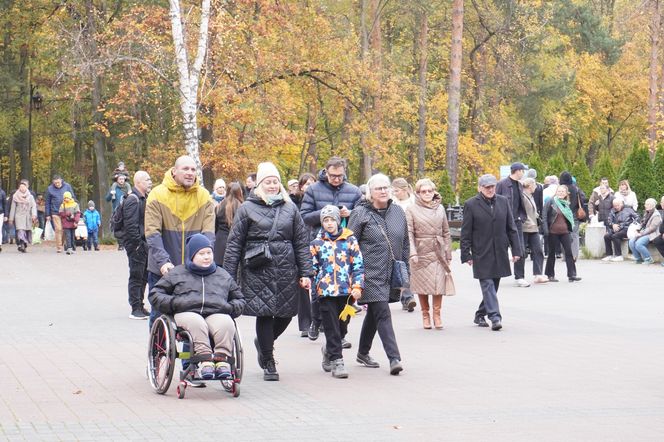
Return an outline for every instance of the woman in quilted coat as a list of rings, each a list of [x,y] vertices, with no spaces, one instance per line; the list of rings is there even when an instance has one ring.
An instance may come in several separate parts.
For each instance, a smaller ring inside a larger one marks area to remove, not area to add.
[[[237,280],[246,299],[246,305],[243,314],[256,317],[256,337],[254,341],[258,354],[258,363],[264,371],[264,381],[279,381],[273,354],[274,342],[285,330],[298,311],[298,284],[309,291],[311,283],[309,278],[313,272],[309,247],[308,234],[296,205],[291,202],[282,184],[278,170],[272,163],[261,163],[258,167],[255,189],[237,211],[229,235],[224,258],[224,268]]]
[[[16,231],[16,243],[19,251],[25,253],[28,245],[32,243],[32,227],[37,223],[37,214],[36,203],[32,195],[29,190],[29,182],[22,178],[18,189],[13,195],[11,201],[11,206],[9,217],[9,223],[14,224]]]
[[[390,299],[398,300],[400,289],[391,289],[393,259],[408,263],[409,251],[409,244],[407,223],[404,211],[390,197],[390,180],[386,175],[376,174],[367,181],[367,199],[354,208],[350,217],[348,227],[358,240],[365,268],[365,286],[358,303],[367,305],[367,312],[362,325],[356,361],[367,367],[378,368],[380,364],[369,355],[376,333],[378,333],[390,365],[390,374],[397,375],[403,370],[401,359],[393,327],[389,305]]]
[[[454,291],[446,290],[447,279],[451,278],[450,271],[450,265],[452,254],[450,233],[445,210],[441,203],[441,197],[436,191],[435,183],[428,179],[421,179],[416,183],[415,190],[416,196],[415,203],[409,206],[406,210],[410,243],[410,250],[411,290],[418,295],[423,317],[423,325],[425,329],[432,329],[430,312],[429,295],[432,299],[433,309],[433,326],[437,329],[442,329],[441,312],[443,295],[454,295]]]

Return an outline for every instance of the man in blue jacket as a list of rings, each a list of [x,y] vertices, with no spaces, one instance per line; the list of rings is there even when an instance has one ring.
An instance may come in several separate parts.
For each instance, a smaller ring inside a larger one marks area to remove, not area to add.
[[[46,204],[45,208],[46,222],[50,221],[55,233],[56,249],[57,253],[61,253],[64,248],[64,239],[61,221],[59,215],[59,208],[63,201],[64,192],[70,192],[75,201],[76,197],[72,188],[71,185],[65,182],[60,175],[56,174],[53,177],[52,184],[47,188],[46,195]]]

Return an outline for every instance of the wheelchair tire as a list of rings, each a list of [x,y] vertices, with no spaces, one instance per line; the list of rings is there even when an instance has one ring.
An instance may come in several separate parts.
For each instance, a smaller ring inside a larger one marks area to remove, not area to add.
[[[158,394],[165,394],[168,390],[172,380],[177,352],[175,334],[175,326],[172,319],[167,316],[163,315],[156,319],[152,326],[150,334],[148,353],[148,375],[151,385]]]
[[[235,360],[235,377],[234,384],[238,384],[242,378],[244,364],[243,363],[243,355],[242,340],[240,335],[240,331],[236,324],[235,328],[235,332],[233,346],[233,356]]]

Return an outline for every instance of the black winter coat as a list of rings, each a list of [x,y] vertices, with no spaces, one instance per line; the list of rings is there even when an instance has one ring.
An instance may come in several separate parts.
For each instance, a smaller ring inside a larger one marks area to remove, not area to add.
[[[280,201],[270,206],[252,193],[248,200],[240,206],[233,221],[228,240],[224,258],[224,268],[239,281],[247,303],[244,314],[252,316],[294,317],[298,311],[298,290],[300,277],[309,277],[313,275],[312,262],[309,248],[308,233],[296,206],[291,202]],[[256,269],[244,268],[243,261],[246,250],[255,248],[266,241],[272,227],[277,208],[280,207],[274,238],[268,242],[272,259],[269,265]]]
[[[326,205],[345,206],[350,210],[354,208],[362,196],[359,188],[352,184],[344,181],[340,186],[334,187],[328,182],[325,168],[319,172],[319,181],[308,187],[303,197],[300,208],[300,212],[304,222],[309,226],[316,228],[321,228],[320,216],[320,212]]]
[[[225,212],[227,199],[224,199],[215,211],[215,231],[214,254],[214,260],[217,265],[221,266],[223,265],[226,246],[230,230],[226,220],[226,214]]]
[[[496,189],[496,194],[501,195],[507,198],[511,206],[511,209],[515,222],[518,218],[521,222],[527,218],[525,207],[523,206],[521,196],[523,192],[523,187],[520,182],[516,182],[518,189],[517,194],[518,198],[514,198],[513,188],[514,182],[509,176],[497,182]]]
[[[130,254],[137,252],[142,253],[147,257],[147,244],[145,236],[145,217],[146,197],[141,195],[134,186],[131,194],[125,197],[122,210],[124,230],[123,245]]]
[[[404,261],[408,267],[410,253],[409,246],[408,226],[405,214],[402,208],[390,200],[387,210],[382,217],[369,201],[362,201],[351,213],[348,227],[354,234],[358,241],[364,261],[365,275],[365,283],[363,293],[358,302],[362,304],[374,302],[389,301],[392,267],[392,258],[385,236],[381,230],[380,225],[389,239],[395,258]]]
[[[472,260],[473,276],[477,279],[490,279],[503,277],[511,275],[511,270],[508,247],[511,247],[513,256],[523,256],[517,232],[508,199],[500,195],[496,195],[492,210],[489,204],[483,196],[479,194],[467,200],[464,205],[460,242],[462,263]]]
[[[606,222],[607,228],[607,232],[611,233],[615,233],[613,230],[612,225],[615,224],[619,225],[619,231],[623,230],[627,231],[630,225],[634,222],[639,220],[638,214],[630,207],[624,206],[622,210],[617,213],[614,208],[610,213],[607,221]]]
[[[162,313],[172,315],[177,313],[190,312],[197,313],[204,317],[217,313],[228,314],[235,317],[240,315],[245,305],[245,301],[242,293],[233,279],[223,268],[217,267],[215,272],[207,276],[199,276],[188,271],[184,265],[178,265],[160,279],[149,294],[149,300],[152,306]]]
[[[553,224],[558,215],[564,217],[557,207],[554,201],[554,198],[550,198],[545,204],[543,213],[542,218],[542,227],[544,235],[549,235],[550,226]],[[566,223],[569,234],[573,231],[573,225],[565,218]]]

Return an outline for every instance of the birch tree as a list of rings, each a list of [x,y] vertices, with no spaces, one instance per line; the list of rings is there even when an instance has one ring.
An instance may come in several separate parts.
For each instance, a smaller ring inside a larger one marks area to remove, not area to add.
[[[648,131],[649,151],[651,159],[654,159],[657,142],[657,113],[658,80],[659,48],[661,9],[660,0],[653,0],[652,3],[653,10],[651,26],[651,44],[649,82],[648,117],[648,123],[649,127]]]
[[[192,65],[187,50],[187,28],[182,15],[180,0],[169,0],[170,6],[170,16],[175,53],[179,79],[178,87],[183,124],[186,151],[194,160],[197,166],[199,182],[203,185],[202,165],[200,158],[200,143],[198,135],[197,113],[201,71],[207,54],[208,36],[208,28],[211,5],[211,0],[202,0],[200,18],[198,38],[196,48],[196,55]]]
[[[452,187],[456,189],[458,162],[459,122],[461,91],[462,40],[463,32],[464,0],[454,0],[452,8],[452,31],[450,65],[450,75],[448,89],[448,110],[446,144],[446,166]]]

